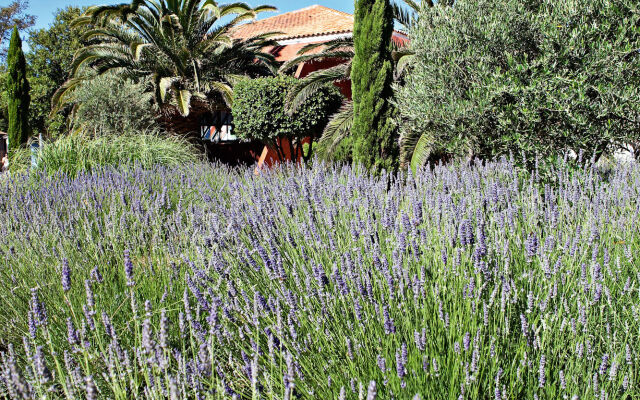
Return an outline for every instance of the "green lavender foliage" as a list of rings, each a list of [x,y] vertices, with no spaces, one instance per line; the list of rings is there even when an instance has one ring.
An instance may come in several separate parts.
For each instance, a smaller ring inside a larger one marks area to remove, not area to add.
[[[187,398],[222,399],[416,399],[507,399],[636,398],[640,393],[640,321],[638,261],[640,238],[637,198],[640,192],[640,167],[620,164],[606,171],[591,165],[578,170],[555,168],[556,186],[545,186],[536,174],[520,176],[513,162],[504,160],[475,166],[438,166],[407,177],[371,175],[343,166],[281,167],[256,176],[253,170],[198,164],[170,168],[102,170],[72,178],[61,175],[35,182],[25,175],[0,181],[0,283],[0,398],[130,399]],[[373,380],[378,396],[366,393]]]
[[[397,164],[398,148],[393,119],[394,108],[391,102],[393,95],[392,85],[393,79],[393,61],[391,55],[391,37],[393,29],[393,11],[388,0],[358,0],[355,5],[354,26],[354,57],[352,63],[351,78],[354,113],[354,120],[351,128],[353,160],[368,169],[376,171],[396,169]]]
[[[8,74],[6,83],[8,99],[8,131],[10,146],[20,146],[27,142],[29,134],[29,107],[30,103],[29,84],[27,78],[26,63],[24,54],[22,50],[22,42],[17,27],[13,31],[11,38],[8,54]]]

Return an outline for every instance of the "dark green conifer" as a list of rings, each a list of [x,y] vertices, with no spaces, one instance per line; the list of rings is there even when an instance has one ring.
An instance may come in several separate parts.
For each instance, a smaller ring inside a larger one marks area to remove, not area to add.
[[[354,26],[354,53],[351,75],[354,110],[354,119],[352,127],[353,160],[371,170],[378,171],[383,169],[392,170],[396,168],[398,160],[398,146],[393,121],[394,108],[391,102],[393,94],[392,86],[393,78],[393,62],[391,54],[391,39],[393,32],[393,12],[389,0],[357,0],[355,5]]]
[[[8,72],[7,81],[8,107],[8,127],[9,145],[14,148],[18,146],[23,145],[27,142],[29,135],[29,129],[28,125],[30,98],[29,92],[30,88],[26,75],[26,63],[22,47],[22,42],[17,28],[14,28],[11,38],[8,53]]]

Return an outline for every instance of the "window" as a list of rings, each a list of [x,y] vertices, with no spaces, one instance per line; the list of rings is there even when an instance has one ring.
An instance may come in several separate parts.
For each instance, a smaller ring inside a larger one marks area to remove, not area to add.
[[[228,111],[217,111],[204,118],[201,123],[201,138],[206,141],[210,141],[216,143],[223,142],[236,141],[239,139],[234,134],[233,115]]]

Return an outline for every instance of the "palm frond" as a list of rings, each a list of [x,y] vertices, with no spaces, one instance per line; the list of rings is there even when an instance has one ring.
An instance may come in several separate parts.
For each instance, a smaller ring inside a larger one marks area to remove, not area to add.
[[[301,63],[312,61],[318,61],[327,59],[350,60],[353,58],[354,54],[353,50],[346,50],[342,51],[329,51],[320,53],[312,54],[306,54],[300,55],[296,57],[291,60],[286,62],[280,67],[279,72],[285,72],[295,67]]]
[[[92,26],[84,37],[88,44],[76,53],[72,64],[73,76],[80,80],[82,67],[90,67],[93,72],[99,74],[111,71],[120,76],[146,80],[152,83],[149,88],[158,105],[169,104],[175,106],[181,115],[188,115],[193,97],[210,96],[204,101],[232,103],[232,83],[228,76],[233,75],[257,76],[274,74],[276,66],[275,57],[262,49],[277,44],[272,39],[274,33],[267,33],[241,41],[232,40],[233,29],[242,21],[255,19],[259,13],[276,10],[270,6],[259,6],[254,8],[243,2],[221,4],[213,0],[132,0],[131,2],[110,6],[91,6],[74,24]],[[71,80],[68,85],[62,88],[56,99],[62,99],[71,85]]]
[[[332,116],[324,130],[321,138],[319,142],[326,148],[327,153],[333,153],[342,140],[344,140],[350,133],[353,121],[353,103],[350,101],[345,101],[339,110]]]
[[[212,91],[217,93],[221,95],[227,106],[231,107],[233,104],[233,90],[231,86],[225,83],[216,81],[208,82],[203,85],[206,90],[210,92]]]
[[[418,169],[424,166],[427,162],[432,153],[433,143],[430,137],[426,134],[422,134],[417,141],[413,149],[410,161],[410,167],[415,174]],[[409,153],[406,153],[407,157]]]
[[[181,89],[175,89],[175,103],[180,114],[184,117],[188,116],[189,114],[192,94],[189,90]]]
[[[303,79],[299,80],[287,94],[286,101],[288,113],[292,114],[311,96],[320,88],[337,81],[349,79],[350,64],[340,64],[331,68],[314,71]]]
[[[69,79],[60,86],[54,93],[52,97],[51,103],[52,109],[51,108],[50,116],[54,115],[63,108],[63,106],[71,101],[74,90],[85,81],[86,77],[74,77]]]

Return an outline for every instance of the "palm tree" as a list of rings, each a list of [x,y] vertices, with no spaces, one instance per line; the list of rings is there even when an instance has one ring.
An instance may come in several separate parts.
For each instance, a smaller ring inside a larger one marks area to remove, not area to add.
[[[213,0],[133,0],[131,4],[91,7],[74,24],[91,26],[84,37],[88,45],[77,52],[72,65],[73,77],[58,90],[53,99],[54,104],[61,104],[70,99],[72,90],[92,75],[86,73],[87,66],[93,73],[102,74],[112,72],[135,81],[150,81],[149,90],[153,92],[155,100],[162,110],[175,109],[183,116],[187,116],[193,106],[193,98],[205,104],[219,103],[223,101],[229,105],[232,101],[233,82],[240,76],[256,76],[274,73],[275,60],[273,56],[262,51],[265,47],[273,45],[270,34],[265,34],[246,40],[234,40],[230,34],[239,22],[255,19],[260,12],[276,10],[269,6],[251,7],[243,3],[219,4]]]
[[[300,49],[297,57],[283,64],[280,69],[280,73],[286,73],[302,62],[310,62],[329,59],[334,60],[344,60],[344,62],[329,68],[315,71],[299,81],[287,95],[287,103],[290,113],[295,112],[299,106],[319,88],[326,85],[349,80],[351,72],[351,62],[354,56],[353,37],[348,37],[321,43],[310,44]],[[333,152],[339,143],[349,135],[353,118],[353,106],[350,100],[345,99],[341,108],[329,121],[321,137],[320,142],[325,148],[328,153]],[[409,31],[417,21],[418,12],[425,7],[433,7],[435,3],[431,0],[421,0],[417,2],[413,0],[403,0],[407,7],[403,6],[396,2],[392,4],[395,20],[405,31]],[[394,43],[393,57],[396,62],[395,69],[395,79],[400,80],[407,67],[411,63],[412,55],[410,50]]]

